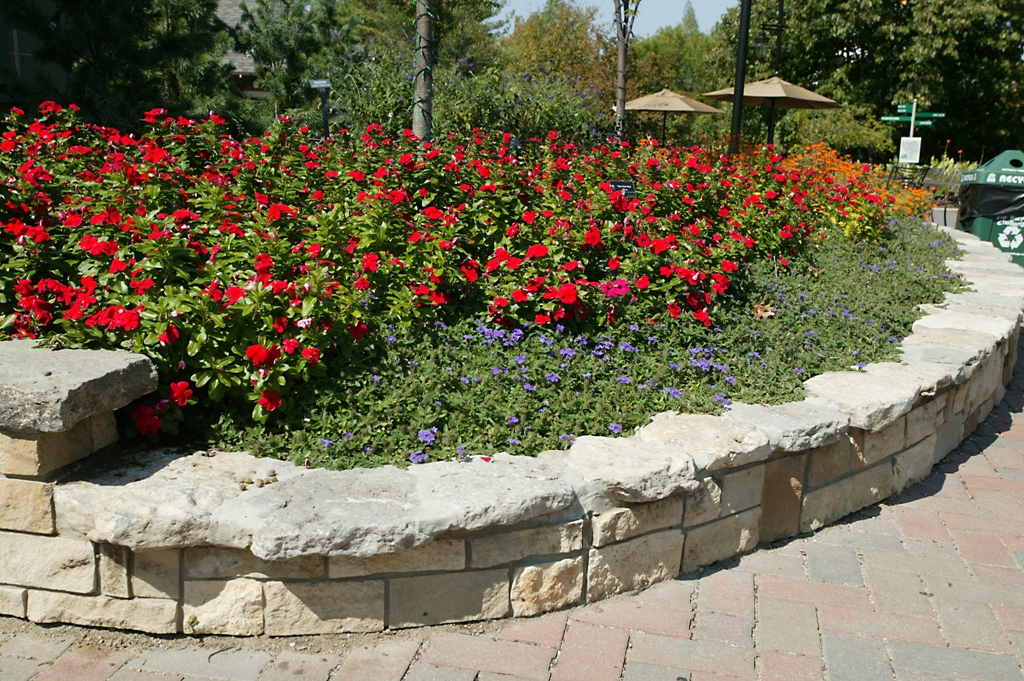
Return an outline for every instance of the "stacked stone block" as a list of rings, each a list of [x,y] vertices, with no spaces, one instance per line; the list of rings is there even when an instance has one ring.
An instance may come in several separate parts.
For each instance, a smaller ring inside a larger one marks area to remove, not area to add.
[[[544,452],[537,459],[507,456],[373,471],[315,472],[238,453],[203,452],[184,457],[156,451],[129,467],[61,483],[61,470],[111,439],[112,411],[126,398],[126,378],[81,380],[122,397],[81,399],[26,396],[26,377],[0,385],[0,551],[0,613],[42,622],[62,622],[164,633],[280,636],[381,630],[539,614],[634,591],[754,549],[760,544],[810,532],[900,491],[925,476],[976,427],[1002,398],[1015,367],[1024,297],[1024,272],[969,235],[953,234],[969,254],[949,266],[966,274],[976,289],[930,307],[903,344],[903,361],[820,375],[805,383],[806,400],[782,405],[732,405],[723,416],[660,414],[629,438],[580,437],[567,452]],[[19,364],[28,346],[0,344],[0,363]],[[271,485],[240,489],[239,476],[280,480]],[[49,372],[60,364],[51,353],[46,359]]]
[[[57,521],[53,502],[54,486],[66,467],[117,441],[118,435],[113,411],[156,389],[156,374],[148,359],[131,353],[76,350],[55,351],[35,347],[34,340],[0,342],[0,614],[27,617],[45,622],[67,621],[61,613],[70,610],[95,609],[105,595],[128,598],[127,551],[118,547],[102,551],[81,536],[57,536]],[[37,594],[29,604],[29,593]]]

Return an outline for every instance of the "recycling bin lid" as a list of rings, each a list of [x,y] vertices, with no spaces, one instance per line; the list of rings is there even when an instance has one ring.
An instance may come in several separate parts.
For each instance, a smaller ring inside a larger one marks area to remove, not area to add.
[[[961,174],[961,186],[970,185],[987,185],[1019,187],[1024,191],[1024,152],[1017,150],[1007,150],[996,156],[973,171]]]

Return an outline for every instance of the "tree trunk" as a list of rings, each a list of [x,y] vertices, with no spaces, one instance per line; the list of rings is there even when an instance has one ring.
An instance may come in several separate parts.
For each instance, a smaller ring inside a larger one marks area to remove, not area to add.
[[[432,100],[433,90],[432,86],[433,48],[433,0],[416,0],[416,24],[415,76],[412,131],[423,142],[430,141],[432,125]]]
[[[616,118],[615,126],[616,136],[619,140],[623,140],[625,133],[626,74],[628,49],[629,41],[632,35],[632,27],[640,0],[614,0],[617,55],[616,106],[615,112]]]

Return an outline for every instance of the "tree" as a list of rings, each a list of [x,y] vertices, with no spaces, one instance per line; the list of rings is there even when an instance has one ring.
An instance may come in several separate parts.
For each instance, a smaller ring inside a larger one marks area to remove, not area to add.
[[[626,71],[629,42],[633,34],[633,26],[640,0],[613,0],[615,13],[613,21],[615,26],[617,54],[616,87],[616,134],[621,139],[624,133],[626,93]]]
[[[137,125],[143,111],[160,105],[180,114],[208,113],[211,108],[227,113],[240,109],[240,101],[230,84],[230,66],[222,60],[231,43],[225,25],[216,18],[217,0],[54,0],[45,12],[33,0],[5,0],[5,17],[11,25],[34,36],[39,44],[38,58],[59,68],[67,77],[66,84],[52,81],[30,82],[24,96],[39,100],[46,98],[81,105],[86,119],[130,129]]]
[[[782,77],[858,108],[857,113],[875,118],[895,112],[895,104],[919,99],[919,107],[948,114],[929,131],[923,131],[924,157],[938,153],[938,139],[953,139],[953,148],[964,149],[968,157],[978,158],[983,148],[990,150],[1018,145],[1024,134],[1024,36],[1024,0],[809,0],[789,5],[783,50]],[[720,39],[712,60],[714,71],[721,76],[723,63],[735,64],[736,11],[731,9],[714,28]],[[774,2],[756,4],[752,27],[773,19]],[[754,64],[751,78],[767,77],[767,64]],[[905,133],[904,127],[891,127],[893,138]],[[934,140],[937,146],[929,152],[928,145]]]

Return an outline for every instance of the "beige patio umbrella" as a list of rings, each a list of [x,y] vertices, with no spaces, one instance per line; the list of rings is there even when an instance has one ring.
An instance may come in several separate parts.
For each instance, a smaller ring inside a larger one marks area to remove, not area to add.
[[[626,103],[625,107],[627,111],[647,111],[663,113],[663,131],[662,137],[664,141],[668,113],[698,113],[721,114],[721,110],[674,92],[666,87],[661,91],[632,100]]]
[[[773,143],[775,115],[775,108],[804,109],[825,109],[842,108],[838,102],[786,81],[776,76],[764,80],[745,84],[743,91],[743,105],[768,106],[773,109],[769,126],[769,143]],[[735,89],[731,87],[704,94],[704,96],[721,101],[733,101]]]

